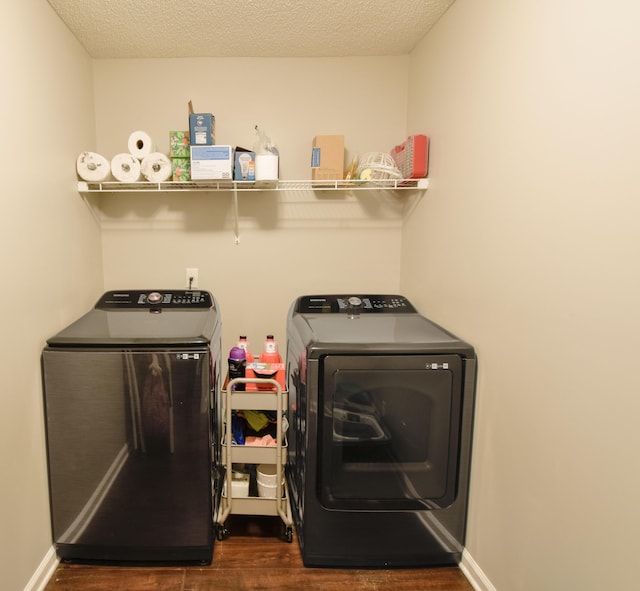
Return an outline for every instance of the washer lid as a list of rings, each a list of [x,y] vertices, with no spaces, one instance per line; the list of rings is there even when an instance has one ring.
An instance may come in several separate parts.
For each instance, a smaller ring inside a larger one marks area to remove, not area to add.
[[[427,346],[431,347],[438,345],[446,349],[460,347],[460,340],[422,316],[417,315],[347,316],[338,315],[318,316],[306,315],[302,317],[311,331],[314,348],[324,345],[331,347],[344,345],[348,348],[357,345],[367,346],[369,351],[374,352],[376,344],[383,349],[422,350]]]
[[[156,291],[134,292],[121,291],[108,292],[102,296],[94,308],[46,342],[51,347],[95,347],[99,346],[114,347],[118,346],[135,347],[202,346],[209,343],[220,321],[213,296],[207,292],[187,292],[175,291]],[[153,294],[161,295],[159,299]]]
[[[366,295],[356,296],[334,295],[315,295],[298,297],[290,310],[288,321],[288,333],[297,334],[308,349],[308,354],[317,357],[331,352],[342,353],[358,351],[365,354],[398,353],[449,353],[454,351],[469,357],[474,356],[473,347],[419,313],[405,297],[397,295]]]

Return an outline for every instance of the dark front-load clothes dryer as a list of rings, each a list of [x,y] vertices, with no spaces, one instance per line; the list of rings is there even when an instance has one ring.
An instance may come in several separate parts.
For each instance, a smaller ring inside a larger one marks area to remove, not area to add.
[[[218,305],[210,293],[203,291],[121,291],[106,292],[91,311],[47,341],[42,357],[50,499],[53,539],[58,556],[65,561],[150,562],[211,562],[213,547],[214,473],[212,469],[213,401],[220,384],[221,326]]]
[[[419,314],[406,298],[396,295],[359,295],[303,296],[292,304],[287,321],[287,363],[290,429],[287,471],[293,514],[305,566],[396,567],[448,565],[460,562],[465,536],[476,368],[474,348]]]

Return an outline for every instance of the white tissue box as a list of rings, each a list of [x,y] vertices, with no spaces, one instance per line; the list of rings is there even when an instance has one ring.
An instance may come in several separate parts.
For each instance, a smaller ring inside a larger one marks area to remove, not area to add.
[[[212,180],[223,179],[232,180],[233,156],[233,151],[231,145],[211,145],[207,146],[190,146],[191,162],[191,180]]]

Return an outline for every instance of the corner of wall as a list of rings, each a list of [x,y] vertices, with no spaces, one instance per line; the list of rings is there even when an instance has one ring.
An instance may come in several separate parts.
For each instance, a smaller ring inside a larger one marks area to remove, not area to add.
[[[494,586],[470,554],[467,549],[464,548],[461,562],[459,566],[464,575],[476,591],[497,591]]]
[[[59,560],[53,546],[51,546],[45,555],[40,564],[27,584],[24,589],[24,591],[44,591],[47,584],[53,575],[59,563]]]

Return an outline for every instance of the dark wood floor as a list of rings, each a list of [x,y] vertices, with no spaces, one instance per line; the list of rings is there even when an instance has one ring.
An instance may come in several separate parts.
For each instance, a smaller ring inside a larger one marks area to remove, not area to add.
[[[276,518],[231,516],[228,522],[231,536],[222,542],[216,541],[211,565],[205,567],[195,566],[183,567],[160,566],[152,567],[96,566],[60,564],[44,591],[97,591],[110,590],[135,591],[304,591],[310,590],[327,591],[473,591],[472,587],[458,568],[372,570],[352,569],[304,568],[295,536],[292,544],[280,539],[281,522]]]

